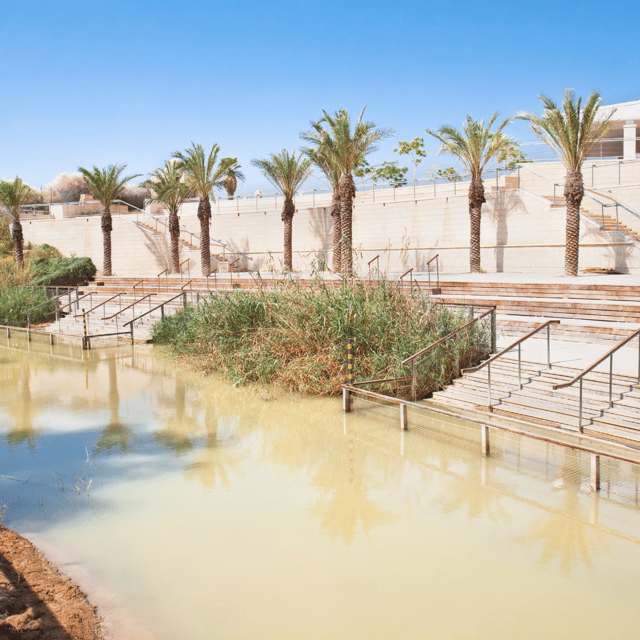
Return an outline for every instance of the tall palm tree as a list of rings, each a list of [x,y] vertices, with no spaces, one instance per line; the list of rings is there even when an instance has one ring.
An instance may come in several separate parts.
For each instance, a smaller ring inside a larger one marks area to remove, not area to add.
[[[169,222],[171,265],[172,273],[178,273],[180,269],[179,262],[179,240],[180,232],[178,212],[180,207],[190,196],[192,192],[191,188],[187,183],[182,181],[183,172],[177,167],[175,162],[166,161],[164,167],[153,171],[149,180],[144,183],[153,195],[152,200],[165,206],[169,212]]]
[[[226,190],[228,199],[232,201],[239,181],[245,181],[245,176],[241,170],[241,166],[238,162],[237,158],[222,158],[220,164],[225,166],[226,170],[222,180],[222,184]]]
[[[270,154],[270,159],[252,160],[251,164],[261,170],[264,176],[278,189],[283,193],[284,201],[281,218],[285,224],[284,235],[284,270],[292,271],[292,222],[295,212],[295,206],[293,200],[295,193],[311,173],[311,160],[307,158],[296,157],[295,151],[289,152],[283,149],[279,154]]]
[[[484,120],[477,122],[467,115],[462,132],[454,127],[447,125],[442,125],[436,132],[426,128],[426,132],[435,138],[443,145],[438,149],[437,154],[447,153],[456,157],[463,163],[470,175],[469,200],[470,230],[470,270],[472,274],[481,271],[480,245],[480,233],[482,204],[486,202],[482,178],[482,174],[489,161],[502,153],[507,146],[512,143],[511,139],[503,134],[502,130],[512,119],[507,119],[497,126],[495,131],[491,133],[491,128],[499,115],[496,111],[485,127]]]
[[[323,110],[323,117],[312,124],[317,138],[327,150],[341,173],[338,190],[340,198],[340,218],[342,233],[342,249],[341,253],[342,273],[349,278],[353,272],[352,243],[352,216],[355,187],[352,172],[361,165],[367,155],[377,150],[379,141],[395,134],[391,128],[378,128],[376,123],[362,120],[366,106],[362,111],[352,130],[350,117],[345,109],[339,110],[332,116]]]
[[[340,217],[340,205],[339,184],[341,173],[334,161],[332,156],[322,144],[321,139],[316,140],[312,132],[304,132],[300,135],[306,140],[312,140],[317,146],[314,148],[306,147],[301,150],[312,162],[315,166],[319,168],[325,176],[332,190],[331,215],[333,219],[333,250],[332,261],[333,271],[339,273],[341,270],[341,261],[342,233]]]
[[[126,183],[142,174],[135,174],[130,176],[122,177],[123,172],[127,165],[123,164],[113,165],[100,169],[95,166],[91,171],[83,167],[78,167],[90,192],[102,205],[101,227],[103,234],[103,275],[108,276],[112,275],[111,242],[112,220],[110,210],[111,201],[117,197]]]
[[[29,197],[31,193],[31,188],[18,177],[13,181],[0,181],[0,203],[3,213],[12,221],[11,232],[13,243],[16,262],[18,268],[22,270],[24,262],[22,226],[20,220],[21,207]]]
[[[211,206],[210,199],[213,195],[213,189],[220,185],[226,170],[226,165],[220,161],[216,167],[216,162],[220,147],[215,143],[207,156],[202,145],[191,142],[192,146],[184,152],[173,152],[172,157],[178,160],[177,167],[184,172],[184,180],[199,198],[198,217],[200,224],[200,245],[202,273],[207,276],[211,271],[211,262],[209,224],[211,219]]]
[[[518,118],[529,121],[533,132],[556,152],[565,165],[567,172],[564,189],[564,195],[566,202],[566,231],[565,272],[567,276],[578,276],[580,206],[584,193],[583,180],[581,168],[594,145],[606,135],[612,125],[613,111],[603,118],[597,119],[596,115],[601,103],[599,91],[592,91],[583,109],[581,105],[582,98],[576,97],[573,90],[565,89],[561,108],[549,97],[544,94],[538,96],[544,106],[545,114],[541,117],[529,113],[518,114]]]

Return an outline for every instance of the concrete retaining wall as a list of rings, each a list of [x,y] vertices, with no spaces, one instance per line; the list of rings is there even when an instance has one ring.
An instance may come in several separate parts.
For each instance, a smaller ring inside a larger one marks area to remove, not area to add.
[[[469,271],[469,219],[466,189],[458,184],[458,193],[433,197],[418,193],[414,200],[412,188],[400,189],[394,194],[377,193],[375,203],[370,192],[356,199],[353,223],[355,258],[357,272],[366,276],[368,261],[378,254],[382,272],[397,273],[412,267],[422,272],[428,260],[438,253],[441,272],[462,273]],[[565,209],[552,207],[544,198],[516,189],[497,189],[488,182],[481,229],[482,267],[488,272],[515,272],[564,273]],[[228,211],[231,201],[220,214],[214,206],[210,230],[210,236],[250,255],[252,260],[243,259],[244,266],[254,270],[280,269],[283,257],[283,225],[278,208],[239,212]],[[114,217],[112,239],[112,265],[116,275],[156,275],[169,265],[168,236],[144,231],[122,218]],[[35,243],[46,242],[59,248],[64,254],[89,255],[98,267],[102,269],[102,236],[99,217],[24,221],[25,240]],[[331,264],[332,223],[328,206],[304,207],[299,203],[293,222],[294,269],[306,272]],[[640,272],[640,249],[616,232],[601,232],[596,224],[583,217],[581,236],[580,267],[615,268],[624,272]],[[191,202],[182,212],[181,224],[196,233],[200,230],[195,208]],[[199,274],[199,251],[181,250],[181,259],[190,258],[189,267],[192,275]],[[211,251],[215,254],[223,251],[212,242]]]

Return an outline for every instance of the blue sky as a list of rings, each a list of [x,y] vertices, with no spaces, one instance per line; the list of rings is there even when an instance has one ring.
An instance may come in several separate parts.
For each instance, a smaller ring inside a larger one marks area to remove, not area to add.
[[[127,162],[129,172],[145,174],[159,166],[175,150],[184,150],[193,140],[209,148],[216,141],[223,156],[237,156],[248,178],[240,193],[269,188],[249,160],[300,146],[299,133],[324,110],[344,108],[355,115],[366,104],[366,118],[396,130],[397,138],[386,141],[369,162],[398,159],[393,149],[397,141],[424,135],[428,155],[419,170],[452,164],[449,158],[433,155],[437,146],[423,131],[444,124],[460,125],[467,114],[482,120],[497,110],[506,117],[522,110],[540,112],[537,94],[544,92],[559,100],[566,86],[585,96],[596,87],[606,103],[640,99],[640,19],[636,3],[616,2],[412,2],[307,2],[95,1],[4,2],[0,18],[0,178],[20,176],[37,188],[65,170]],[[523,141],[534,139],[521,121],[508,127],[509,134]]]

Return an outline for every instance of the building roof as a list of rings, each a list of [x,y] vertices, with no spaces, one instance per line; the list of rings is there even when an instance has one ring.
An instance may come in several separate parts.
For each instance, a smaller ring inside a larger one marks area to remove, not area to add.
[[[604,105],[600,107],[598,116],[605,117],[611,113],[611,110],[616,109],[613,117],[615,121],[628,120],[640,120],[640,100],[632,101],[608,105]]]

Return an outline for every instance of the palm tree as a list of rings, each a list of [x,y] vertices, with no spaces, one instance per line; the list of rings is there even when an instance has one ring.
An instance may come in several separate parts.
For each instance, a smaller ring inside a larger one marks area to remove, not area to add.
[[[112,275],[111,250],[111,242],[112,220],[110,210],[111,201],[115,199],[127,182],[141,175],[137,174],[125,177],[121,175],[127,165],[123,163],[119,165],[111,165],[100,170],[95,165],[91,171],[79,166],[79,171],[82,173],[86,186],[90,192],[102,205],[101,227],[103,234],[103,275],[108,276]]]
[[[251,164],[261,170],[264,176],[278,189],[282,192],[284,199],[283,208],[281,217],[285,224],[284,237],[284,270],[292,271],[292,222],[295,211],[295,206],[293,200],[295,193],[311,173],[311,160],[295,156],[295,151],[289,152],[283,149],[279,154],[270,154],[270,159],[252,160]]]
[[[190,196],[192,192],[191,187],[186,183],[182,181],[182,171],[177,167],[175,162],[166,161],[164,167],[157,169],[150,174],[151,178],[143,184],[154,194],[152,200],[166,206],[169,212],[169,223],[171,262],[172,273],[178,273],[180,269],[179,262],[179,240],[180,232],[178,212],[180,207]]]
[[[184,152],[175,152],[171,155],[178,160],[177,167],[184,172],[184,179],[194,193],[199,197],[198,216],[200,223],[200,245],[202,273],[207,276],[211,271],[211,261],[209,227],[211,216],[211,208],[210,197],[213,197],[213,189],[220,185],[222,179],[226,172],[226,167],[221,161],[216,168],[216,162],[220,147],[215,143],[207,157],[201,144],[192,143],[192,147]]]
[[[484,120],[478,122],[467,116],[461,132],[454,127],[447,125],[442,126],[436,131],[425,129],[427,133],[439,140],[442,146],[438,149],[437,154],[447,153],[455,156],[463,163],[470,175],[469,200],[470,230],[470,269],[471,273],[481,272],[480,243],[480,232],[482,204],[486,202],[482,178],[482,174],[489,161],[495,157],[500,155],[505,148],[512,143],[511,139],[503,134],[502,130],[511,120],[507,119],[502,122],[492,134],[491,128],[499,115],[496,111],[485,127]]]
[[[323,146],[320,139],[316,143],[312,132],[305,132],[300,136],[307,140],[313,139],[317,146],[313,148],[306,147],[301,150],[323,173],[331,186],[332,190],[331,215],[333,219],[333,257],[332,259],[333,271],[339,273],[341,270],[341,261],[342,233],[340,217],[340,205],[339,184],[341,173],[325,146]]]
[[[323,118],[311,124],[316,133],[310,138],[315,138],[323,145],[340,171],[339,191],[340,203],[340,218],[342,234],[342,249],[341,253],[342,271],[345,276],[351,277],[353,270],[352,247],[352,216],[355,187],[352,172],[361,165],[367,155],[377,150],[379,141],[393,135],[394,131],[388,128],[378,128],[375,122],[363,122],[364,107],[352,130],[350,118],[345,109],[338,110],[332,117],[323,109]],[[306,138],[311,142],[317,144],[314,139]],[[327,129],[323,129],[323,125],[327,125]]]
[[[533,132],[556,152],[564,163],[567,171],[564,189],[564,195],[566,202],[566,231],[565,272],[567,276],[578,276],[580,206],[584,193],[582,171],[582,165],[594,145],[605,136],[612,125],[613,110],[605,118],[597,119],[596,115],[601,103],[599,91],[592,91],[583,109],[581,106],[582,98],[576,97],[573,90],[565,88],[562,108],[558,107],[551,98],[543,94],[538,96],[544,105],[545,115],[541,117],[526,113],[520,114],[516,117],[529,121]]]
[[[31,188],[18,177],[13,181],[0,181],[0,204],[3,207],[2,212],[12,221],[11,228],[16,263],[18,268],[22,270],[24,262],[22,226],[20,220],[21,207],[27,200],[32,192]]]
[[[226,168],[222,184],[226,190],[228,199],[232,201],[239,181],[244,181],[245,177],[243,173],[240,169],[241,167],[236,158],[224,158],[219,162]]]

